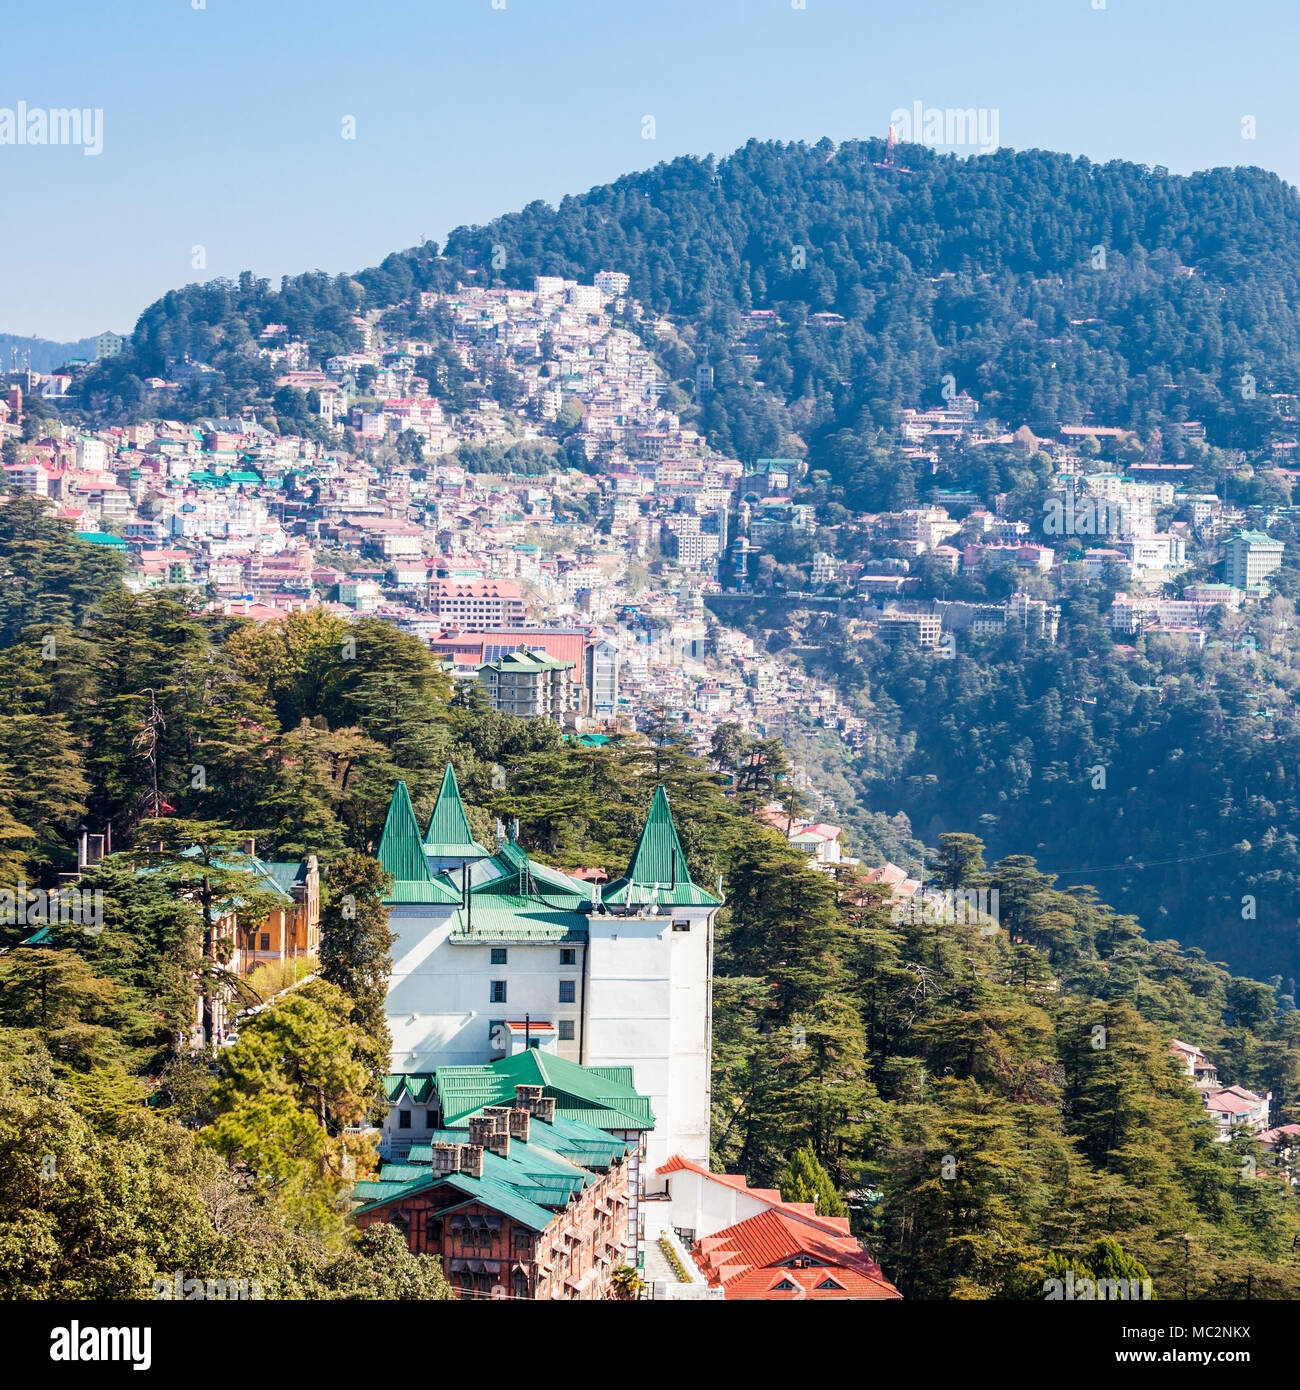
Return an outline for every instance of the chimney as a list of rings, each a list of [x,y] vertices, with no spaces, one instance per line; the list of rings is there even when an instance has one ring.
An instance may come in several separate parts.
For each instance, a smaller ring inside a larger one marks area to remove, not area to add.
[[[520,1084],[515,1086],[515,1103],[517,1108],[533,1113],[536,1102],[542,1098],[543,1088],[539,1085],[528,1085]]]
[[[523,1142],[528,1142],[530,1130],[530,1114],[528,1110],[514,1108],[509,1111],[508,1118],[509,1132],[510,1136]]]
[[[460,1156],[461,1145],[450,1143],[433,1143],[431,1147],[432,1153],[431,1162],[434,1173],[442,1175],[456,1172],[460,1164]]]
[[[483,1119],[490,1122],[491,1128],[483,1141],[486,1148],[504,1158],[508,1157],[511,1136],[509,1120],[511,1113],[510,1107],[486,1107],[482,1114]]]
[[[495,1124],[492,1118],[487,1116],[477,1116],[470,1119],[468,1126],[470,1143],[481,1147],[486,1146],[495,1129]]]
[[[256,852],[256,843],[255,838],[250,836],[243,841],[242,848],[243,852],[250,856],[255,856]]]
[[[532,1112],[533,1116],[540,1121],[549,1124],[554,1122],[556,1110],[556,1101],[554,1097],[544,1097],[538,1099]]]
[[[459,1171],[465,1175],[481,1179],[483,1172],[483,1146],[470,1144],[458,1146],[459,1158]]]

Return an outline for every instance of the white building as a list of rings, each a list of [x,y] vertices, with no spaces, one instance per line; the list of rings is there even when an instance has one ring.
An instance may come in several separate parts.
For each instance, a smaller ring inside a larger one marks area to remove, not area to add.
[[[646,1144],[651,1171],[673,1152],[708,1163],[709,1145],[713,922],[721,900],[692,884],[663,789],[657,790],[627,874],[600,891],[536,862],[501,829],[494,853],[474,842],[450,765],[427,831],[420,835],[405,783],[397,784],[377,855],[395,881],[388,897],[394,961],[385,1008],[393,1040],[392,1073],[426,1075],[444,1066],[485,1064],[531,1047],[595,1068],[630,1067],[636,1092],[650,1099],[656,1122]]]

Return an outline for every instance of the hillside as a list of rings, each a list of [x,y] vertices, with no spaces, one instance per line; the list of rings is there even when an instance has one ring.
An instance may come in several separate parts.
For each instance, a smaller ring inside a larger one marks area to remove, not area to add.
[[[355,346],[354,313],[396,309],[403,324],[418,316],[411,295],[469,280],[524,286],[538,273],[590,278],[599,268],[622,269],[647,310],[677,319],[681,337],[657,344],[689,410],[697,360],[714,367],[714,391],[696,406],[714,444],[745,459],[789,447],[791,434],[808,442],[811,461],[829,460],[853,486],[856,458],[836,431],[883,425],[901,405],[939,401],[945,376],[980,399],[985,414],[1038,428],[1095,414],[1143,432],[1167,420],[1203,419],[1211,442],[1249,447],[1267,438],[1275,415],[1271,393],[1300,390],[1300,242],[1296,191],[1263,169],[1221,169],[1186,177],[1119,162],[1102,165],[1042,151],[1009,151],[965,161],[905,145],[899,152],[911,172],[881,170],[881,141],[815,145],[752,142],[725,160],[681,158],[549,206],[539,202],[482,227],[456,229],[440,254],[431,242],[354,275],[288,277],[278,291],[251,274],[169,293],[142,314],[127,355],[91,374],[83,400],[114,416],[142,405],[142,379],[189,355],[219,370],[180,398],[195,410],[272,401],[272,374],[249,350],[269,322],[309,339],[317,360]],[[742,336],[742,314],[774,308],[779,331]],[[1239,382],[1248,371],[1254,378],[1254,397],[1244,398]]]

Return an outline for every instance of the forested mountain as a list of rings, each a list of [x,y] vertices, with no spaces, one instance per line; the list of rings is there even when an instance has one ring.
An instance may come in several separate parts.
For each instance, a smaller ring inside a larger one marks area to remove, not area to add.
[[[537,273],[589,279],[599,269],[625,270],[635,296],[653,313],[671,315],[682,330],[671,340],[649,337],[690,410],[695,366],[706,359],[714,370],[714,389],[693,405],[715,445],[746,459],[786,448],[792,434],[808,443],[812,464],[824,459],[849,476],[872,428],[887,424],[900,406],[939,401],[945,376],[980,400],[987,415],[1040,428],[1094,414],[1144,433],[1168,420],[1203,419],[1212,442],[1250,447],[1267,437],[1275,415],[1272,393],[1300,390],[1300,211],[1295,190],[1262,169],[1222,169],[1185,177],[1119,162],[1102,165],[1042,151],[1009,151],[966,161],[907,145],[899,151],[909,171],[882,169],[880,141],[811,145],[752,142],[725,160],[681,158],[550,206],[539,202],[482,227],[458,228],[439,255],[431,242],[354,276],[288,276],[278,290],[251,274],[175,291],[144,311],[127,352],[88,377],[82,401],[116,417],[140,408],[144,379],[188,355],[219,368],[216,376],[183,393],[180,406],[198,410],[271,401],[273,371],[248,351],[272,321],[309,340],[318,359],[355,345],[354,313],[392,310],[395,327],[419,319],[413,293],[469,282],[527,285]],[[774,331],[751,331],[741,317],[753,309],[774,309]],[[833,443],[841,430],[856,431],[857,441]]]
[[[113,418],[147,406],[142,381],[188,355],[217,367],[168,400],[168,413],[224,413],[251,404],[276,414],[275,366],[255,353],[259,333],[272,322],[309,341],[316,360],[358,346],[354,315],[379,310],[381,325],[428,335],[435,347],[421,366],[436,397],[455,389],[435,316],[419,313],[418,293],[464,282],[527,285],[537,273],[589,279],[600,268],[625,270],[649,314],[671,317],[673,333],[634,323],[670,376],[669,402],[719,448],[745,458],[806,452],[820,514],[911,505],[929,486],[886,429],[900,406],[939,403],[945,377],[1010,427],[1096,419],[1130,427],[1159,454],[1196,463],[1188,482],[1246,505],[1290,498],[1272,470],[1239,469],[1239,455],[1288,430],[1274,398],[1300,390],[1300,207],[1295,190],[1262,169],[1221,169],[1188,177],[1118,162],[1102,165],[1042,151],[1003,151],[968,161],[903,146],[897,168],[883,169],[880,141],[811,145],[752,142],[725,160],[682,158],[549,206],[543,203],[400,254],[354,276],[287,277],[278,290],[250,274],[169,293],[141,316],[127,353],[89,373],[81,399]],[[944,829],[978,829],[998,852],[1031,851],[1068,877],[1096,868],[1105,892],[1148,924],[1265,975],[1300,976],[1295,907],[1300,868],[1292,834],[1294,719],[1289,684],[1272,671],[1262,685],[1215,656],[1193,661],[1153,647],[1144,664],[1120,656],[1096,614],[1069,603],[1061,651],[1023,654],[992,646],[951,666],[830,644],[819,666],[858,697],[879,735],[873,759],[851,771],[865,806],[894,817],[905,811],[924,840]],[[1036,503],[1042,484],[1010,450],[954,451],[947,464],[955,484]],[[1213,449],[1188,444],[1170,422],[1203,419]],[[713,390],[696,396],[696,366],[713,367]],[[1087,787],[1096,766],[1108,769],[1105,793]],[[1244,736],[1267,716],[1268,740]]]

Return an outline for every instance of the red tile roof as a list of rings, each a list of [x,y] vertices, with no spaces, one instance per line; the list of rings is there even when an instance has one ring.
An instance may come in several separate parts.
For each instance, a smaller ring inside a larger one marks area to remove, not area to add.
[[[850,1236],[832,1234],[804,1217],[774,1208],[697,1242],[693,1254],[712,1286],[723,1286],[727,1300],[897,1299],[902,1297],[868,1253]],[[807,1267],[795,1267],[789,1262],[805,1259],[817,1262]]]

